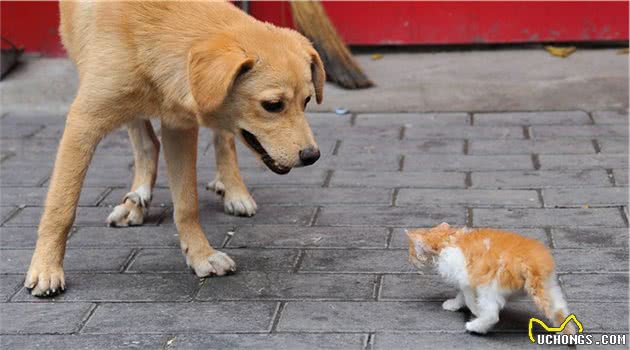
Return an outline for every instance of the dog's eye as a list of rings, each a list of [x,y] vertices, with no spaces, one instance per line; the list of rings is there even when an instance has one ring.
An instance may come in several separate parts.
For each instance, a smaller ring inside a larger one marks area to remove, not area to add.
[[[267,111],[272,113],[276,113],[282,111],[284,108],[284,103],[281,101],[263,101],[261,104],[263,108]]]
[[[307,105],[310,101],[311,100],[311,96],[308,96],[305,100],[304,105],[304,109],[306,109]]]

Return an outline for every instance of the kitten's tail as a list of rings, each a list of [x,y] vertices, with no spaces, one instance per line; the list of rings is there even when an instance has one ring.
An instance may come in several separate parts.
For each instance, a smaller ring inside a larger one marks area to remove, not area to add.
[[[560,287],[558,284],[555,272],[551,272],[548,276],[543,277],[538,271],[532,271],[526,268],[525,275],[525,289],[532,298],[534,302],[537,306],[553,324],[554,328],[560,326],[569,315],[569,311]],[[576,325],[572,322],[568,322],[564,328],[563,333],[568,334],[576,334]]]

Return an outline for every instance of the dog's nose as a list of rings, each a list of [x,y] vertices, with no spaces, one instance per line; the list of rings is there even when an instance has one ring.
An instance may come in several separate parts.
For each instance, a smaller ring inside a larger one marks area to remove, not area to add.
[[[311,147],[307,147],[299,152],[299,157],[302,163],[302,165],[307,166],[315,163],[320,157],[320,153],[319,149]]]

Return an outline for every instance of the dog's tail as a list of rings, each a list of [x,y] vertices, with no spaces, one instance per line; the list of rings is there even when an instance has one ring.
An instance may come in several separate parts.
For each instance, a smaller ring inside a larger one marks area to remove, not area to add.
[[[557,276],[553,271],[546,276],[542,276],[540,272],[529,269],[525,269],[525,289],[532,298],[537,307],[544,313],[546,317],[553,325],[553,327],[558,327],[563,324],[569,315],[569,311],[560,287],[557,281]],[[563,333],[568,334],[576,334],[577,331],[576,326],[573,322],[568,322],[564,328]]]

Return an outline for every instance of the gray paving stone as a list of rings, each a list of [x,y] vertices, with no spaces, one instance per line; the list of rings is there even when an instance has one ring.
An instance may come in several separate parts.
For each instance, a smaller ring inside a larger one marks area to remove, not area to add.
[[[131,253],[131,249],[99,249],[84,248],[80,249],[67,249],[64,261],[64,269],[66,272],[75,271],[105,271],[116,272],[120,270]],[[29,267],[33,251],[32,249],[13,249],[11,250],[0,250],[0,273],[25,273]]]
[[[330,184],[331,187],[365,187],[372,188],[376,187],[397,188],[405,187],[440,188],[463,188],[465,185],[465,174],[452,172],[376,172],[352,171],[338,170],[333,173]]]
[[[185,333],[256,332],[267,332],[270,328],[273,315],[276,309],[276,303],[270,302],[223,302],[219,303],[132,303],[100,304],[83,330],[85,334],[113,334],[126,333],[131,329],[136,334],[147,334],[180,332]]]
[[[23,275],[0,275],[0,302],[4,302],[8,301],[15,292],[21,287],[23,283],[24,277]]]
[[[267,205],[258,207],[257,214],[253,217],[236,217],[224,214],[223,204],[218,202],[202,202],[200,206],[200,221],[204,227],[208,225],[222,225],[226,224],[239,225],[262,224],[276,224],[305,225],[309,224],[315,211],[315,207],[289,206],[275,206]],[[165,217],[161,224],[173,224],[172,212],[169,212]]]
[[[602,153],[617,153],[628,154],[629,151],[628,138],[601,138],[597,140],[597,141]]]
[[[49,154],[56,151],[60,140],[55,140],[35,138],[23,138],[21,139],[0,139],[0,148],[5,151],[12,153],[18,158],[33,153],[42,153]]]
[[[605,247],[628,248],[629,228],[614,228],[596,227],[587,229],[575,228],[557,228],[551,229],[551,234],[556,248],[590,248]]]
[[[84,186],[89,187],[101,187],[105,186],[112,187],[119,187],[126,188],[130,187],[133,179],[133,173],[131,169],[121,164],[120,166],[101,169],[89,167],[89,168],[84,181]],[[158,172],[158,182],[161,180],[166,180],[166,172]]]
[[[165,302],[169,301],[178,302],[191,301],[198,288],[199,280],[192,275],[184,274],[66,274],[67,290],[53,299],[56,302]],[[11,301],[32,302],[48,301],[46,299],[35,299],[26,289],[22,289]]]
[[[544,171],[507,171],[485,172],[473,172],[471,176],[472,188],[535,188],[558,187],[577,187],[582,188],[592,186],[603,187],[612,185],[605,170],[601,169],[592,169],[590,170],[566,170]]]
[[[624,303],[608,303],[604,302],[596,303],[591,303],[569,302],[569,308],[570,312],[574,313],[578,319],[583,324],[585,331],[591,332],[612,331],[622,331],[628,329],[628,304]],[[508,302],[500,315],[500,322],[495,326],[494,331],[503,332],[517,332],[522,333],[526,336],[530,317],[536,317],[545,321],[544,315],[536,309],[532,302]]]
[[[11,315],[12,317],[4,317],[0,318],[0,333],[5,334],[39,334],[44,333],[67,334],[78,331],[82,323],[82,319],[87,315],[93,304],[85,303],[69,303],[65,304],[47,303],[0,303],[0,314],[5,315]]]
[[[364,153],[360,154],[347,154],[327,157],[318,161],[318,162],[311,166],[312,169],[343,170],[356,170],[379,171],[395,171],[399,170],[400,164],[400,156],[397,154],[369,154]]]
[[[351,127],[351,114],[343,115],[338,115],[335,113],[319,113],[307,111],[306,115],[308,120],[309,125],[313,128],[317,128],[323,126],[347,127]]]
[[[486,349],[493,350],[516,349],[532,349],[532,344],[527,335],[519,334],[489,334],[482,337],[464,333],[457,333],[428,332],[424,333],[377,333],[374,338],[372,350],[388,350],[392,349],[401,350],[422,350],[445,349]],[[554,346],[546,346],[536,345],[536,349],[543,348],[557,349],[562,347]]]
[[[590,124],[591,121],[587,113],[580,111],[548,111],[543,112],[529,112],[477,113],[474,114],[474,124],[481,126],[529,125],[561,125]]]
[[[432,206],[448,206],[483,207],[541,207],[536,191],[528,190],[490,190],[468,189],[401,189],[398,194],[396,201],[397,206],[413,205]]]
[[[387,124],[383,125],[357,126],[342,128],[333,127],[331,128],[319,128],[314,131],[324,131],[324,136],[330,137],[330,135],[334,135],[338,139],[343,140],[347,138],[362,138],[368,135],[371,139],[390,140],[394,140],[399,138],[402,126],[403,125]]]
[[[40,349],[90,350],[97,350],[108,349],[112,350],[135,349],[158,349],[168,338],[162,335],[84,335],[44,335],[32,336],[22,335],[0,336],[0,348],[7,349],[21,349],[25,350]]]
[[[35,164],[28,164],[12,165],[7,163],[11,160],[2,163],[1,167],[2,171],[2,177],[0,177],[0,185],[3,189],[7,187],[20,186],[38,186],[46,180],[50,175],[52,168],[45,166],[39,166]]]
[[[408,253],[403,250],[368,250],[363,249],[359,250],[305,250],[299,272],[322,272],[329,273],[333,272],[352,273],[416,273],[417,269],[408,262]],[[428,266],[426,272],[431,270]]]
[[[382,279],[382,283],[379,295],[379,300],[421,301],[444,301],[455,296],[457,292],[456,288],[446,283],[441,276],[435,275],[384,275]]]
[[[432,154],[464,154],[464,140],[456,139],[425,139],[403,140],[393,140],[386,142],[369,138],[364,138],[360,139],[342,139],[338,151],[338,155],[347,156],[365,154],[379,155],[384,156],[413,153]]]
[[[627,168],[623,169],[613,169],[613,174],[616,186],[628,186],[629,181],[628,180],[629,176],[628,175],[628,169]]]
[[[532,170],[534,169],[531,157],[528,155],[495,155],[489,156],[467,155],[426,155],[417,154],[405,156],[403,168],[405,172],[410,171],[444,170],[461,172],[470,171],[507,170]]]
[[[523,140],[471,140],[469,143],[469,154],[475,155],[502,154],[528,154],[532,153],[541,154],[595,154],[595,149],[590,139],[563,139],[559,138],[557,139]]]
[[[403,126],[412,127],[417,126],[421,127],[430,126],[446,126],[469,125],[469,117],[467,113],[367,113],[357,115],[355,122],[357,126]]]
[[[622,302],[627,302],[628,286],[628,274],[602,274],[598,275],[592,274],[574,274],[572,275],[564,275],[560,277],[565,294],[568,301],[592,301],[597,302],[602,301],[611,302],[615,301]]]
[[[179,247],[179,237],[175,225],[162,225],[160,226],[142,226],[115,228],[107,227],[84,227],[78,228],[71,236],[68,242],[68,247],[92,247],[97,248],[134,247]],[[227,232],[233,229],[229,226],[205,225],[204,230],[209,241],[214,246],[220,246],[224,239]],[[0,234],[3,232],[0,228]]]
[[[465,210],[461,208],[409,207],[361,207],[339,206],[329,206],[322,208],[316,223],[318,225],[337,226],[368,225],[391,226],[409,226],[413,227],[422,226],[428,226],[445,221],[455,224],[465,224]]]
[[[593,332],[628,332],[628,303],[612,303],[600,302],[598,303],[572,303],[570,306],[576,315],[586,328]]]
[[[428,138],[447,139],[524,139],[524,130],[520,127],[472,126],[449,126],[448,128],[439,126],[435,127],[425,127],[420,124],[413,127],[409,127],[405,129],[405,139],[424,139]]]
[[[583,126],[535,126],[531,128],[533,138],[558,137],[569,137],[573,138],[586,137],[590,138],[609,137],[628,137],[628,130],[627,125],[585,125]]]
[[[19,210],[17,209],[19,208],[6,206],[7,207],[0,207],[0,223],[5,221],[11,217],[17,211]]]
[[[309,299],[342,300],[372,300],[376,280],[375,276],[365,275],[302,274],[270,272],[241,272],[224,278],[207,280],[201,289],[196,299],[205,301],[224,300],[294,300]]]
[[[433,302],[288,302],[285,307],[278,324],[278,331],[288,331],[292,332],[301,331],[320,332],[324,331],[347,332],[390,331],[455,330],[464,330],[464,319],[457,313],[453,313],[442,310],[441,303]]]
[[[34,247],[37,237],[37,228],[18,228],[2,227],[0,230],[0,246],[3,248],[25,248]]]
[[[523,229],[523,228],[511,230],[508,228],[503,227],[502,229],[515,232],[526,237],[534,238],[542,242],[548,246],[550,246],[550,242],[544,229],[537,228],[529,229]],[[397,249],[408,249],[408,238],[403,228],[397,228],[393,230],[392,238],[390,244],[390,248]]]
[[[74,222],[74,226],[105,227],[105,221],[112,209],[107,207],[78,207],[76,217]],[[27,207],[23,209],[4,224],[4,226],[15,227],[37,227],[39,224],[41,216],[43,211],[43,207]],[[164,214],[165,208],[154,208],[149,209],[149,213],[144,220],[144,225],[156,225],[160,220]]]
[[[475,209],[473,211],[473,225],[479,227],[485,226],[494,227],[542,227],[546,226],[555,227],[575,227],[588,226],[619,227],[626,226],[617,208],[584,208],[576,209],[572,208],[564,209],[535,209],[531,208],[525,209]]]
[[[230,349],[245,349],[260,350],[258,349],[291,350],[297,349],[304,350],[335,349],[352,349],[361,350],[366,341],[366,336],[359,334],[342,334],[326,333],[314,334],[298,333],[286,334],[240,334],[178,335],[171,344],[170,349],[215,349],[219,350]]]
[[[387,244],[388,230],[384,228],[372,227],[300,227],[273,225],[239,226],[229,243],[227,247],[244,248],[262,247],[281,248],[299,248],[303,247],[322,248],[385,248]]]
[[[393,190],[389,189],[375,188],[316,188],[285,188],[281,189],[269,188],[258,188],[253,191],[253,195],[258,205],[273,204],[314,205],[337,204],[354,204],[388,205],[392,203]]]
[[[48,189],[40,187],[5,187],[0,192],[0,204],[5,205],[10,204],[14,205],[35,206],[43,206]],[[106,188],[94,188],[86,187],[82,189],[79,201],[79,205],[84,206],[95,206],[103,196],[107,190]]]
[[[267,249],[263,250],[245,249],[220,249],[236,261],[238,272],[253,271],[291,271],[294,265],[298,254],[297,250],[283,249]],[[164,272],[191,273],[185,262],[185,258],[180,249],[145,249],[140,251],[128,269],[131,272]]]
[[[315,170],[315,169],[306,168],[304,169],[294,169],[300,171],[293,171],[286,175],[280,176],[266,169],[254,171],[256,170],[241,171],[241,174],[246,185],[252,187],[257,186],[261,187],[266,186],[271,186],[275,187],[286,186],[304,185],[319,186],[323,185],[328,172],[322,169]]]
[[[546,207],[558,207],[607,206],[626,205],[628,202],[628,188],[624,187],[587,187],[589,188],[571,189],[563,189],[555,188],[545,189],[542,191]]]
[[[0,137],[4,139],[18,139],[27,137],[32,136],[43,130],[45,126],[40,124],[34,124],[26,122],[18,122],[20,123],[6,121],[2,121],[0,129]]]
[[[596,124],[628,124],[628,111],[596,111],[591,113]]]
[[[627,275],[628,267],[628,250],[621,248],[592,248],[588,249],[557,249],[553,250],[554,257],[556,264],[556,270],[560,273],[588,273],[611,272],[625,272]]]

